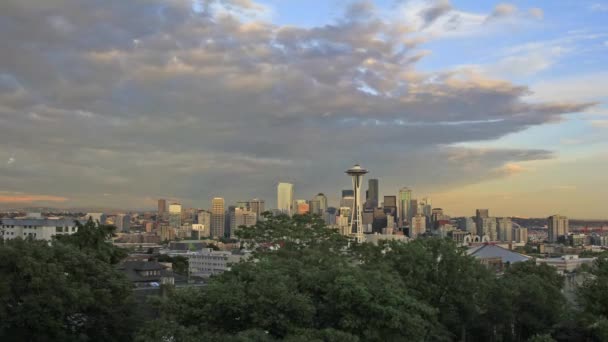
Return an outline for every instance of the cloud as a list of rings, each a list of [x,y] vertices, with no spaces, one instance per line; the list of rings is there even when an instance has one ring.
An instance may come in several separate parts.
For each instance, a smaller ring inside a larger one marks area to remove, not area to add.
[[[518,164],[513,163],[509,163],[504,165],[499,168],[495,169],[495,173],[499,175],[510,176],[518,174],[527,171],[527,169],[522,166]]]
[[[517,8],[515,5],[507,3],[501,3],[497,5],[496,5],[492,13],[487,17],[487,21],[497,20],[502,18],[506,18],[511,16],[515,14],[517,12]]]
[[[450,10],[447,2],[437,2],[430,12],[418,7],[414,15],[432,23],[426,29],[381,16],[367,1],[349,7],[341,18],[325,25],[308,28],[278,25],[239,14],[258,5],[250,1],[206,2],[212,10],[193,10],[186,1],[113,1],[111,8],[102,0],[1,1],[0,18],[10,29],[0,31],[0,63],[5,71],[0,77],[0,159],[19,154],[19,164],[0,167],[0,184],[8,184],[9,190],[59,194],[79,203],[101,201],[95,194],[112,193],[116,205],[132,205],[143,198],[165,194],[203,205],[210,197],[221,195],[231,200],[260,196],[272,203],[275,181],[294,178],[302,197],[311,196],[321,188],[336,191],[349,184],[342,171],[358,160],[395,189],[405,181],[431,188],[444,188],[495,177],[491,171],[508,163],[552,157],[549,151],[452,149],[448,146],[470,141],[490,140],[560,119],[563,114],[585,110],[593,103],[526,101],[531,89],[469,70],[422,72],[416,66],[428,54],[416,42],[420,34],[452,20],[460,26],[483,22],[485,16]],[[402,179],[402,170],[407,170],[409,179]]]
[[[608,4],[602,3],[595,3],[589,6],[589,8],[590,10],[598,12],[604,12],[608,11]]]
[[[599,128],[608,128],[608,120],[592,120],[591,122],[592,126]]]
[[[4,192],[0,192],[0,203],[17,204],[31,204],[37,202],[64,202],[68,201],[68,198],[59,196],[46,195],[28,194],[18,193],[20,194],[12,194]]]
[[[420,11],[420,15],[424,21],[426,26],[430,25],[437,19],[451,11],[453,8],[449,1],[450,0],[439,0],[434,3],[430,6],[425,8]]]
[[[544,11],[540,8],[530,8],[528,12],[530,15],[539,20],[544,18]]]

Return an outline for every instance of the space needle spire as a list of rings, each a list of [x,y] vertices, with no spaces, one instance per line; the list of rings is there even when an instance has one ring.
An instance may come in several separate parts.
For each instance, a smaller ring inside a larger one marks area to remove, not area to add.
[[[358,164],[355,164],[352,168],[348,169],[345,173],[352,177],[353,188],[354,192],[354,202],[353,209],[351,213],[351,233],[355,238],[357,242],[362,242],[363,240],[362,214],[361,199],[360,192],[363,176],[369,172],[364,169]]]

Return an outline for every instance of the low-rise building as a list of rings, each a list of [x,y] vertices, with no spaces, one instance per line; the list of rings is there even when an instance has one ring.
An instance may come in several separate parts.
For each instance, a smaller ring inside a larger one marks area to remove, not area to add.
[[[564,255],[564,256],[553,258],[536,259],[537,266],[544,263],[551,266],[556,267],[559,273],[568,273],[572,272],[576,270],[585,264],[592,264],[596,258],[579,258],[578,255]]]
[[[0,238],[9,240],[19,237],[24,239],[29,237],[38,240],[51,240],[54,236],[61,235],[70,235],[78,231],[75,218],[43,217],[38,214],[30,214],[26,217],[18,218],[5,218],[0,221]],[[79,221],[81,224],[85,221]]]
[[[185,255],[188,259],[189,263],[189,272],[191,276],[207,278],[213,275],[220,274],[226,271],[230,270],[230,265],[238,262],[250,254],[247,252],[239,252],[235,253],[228,251],[215,251],[209,247],[196,252],[190,252]]]

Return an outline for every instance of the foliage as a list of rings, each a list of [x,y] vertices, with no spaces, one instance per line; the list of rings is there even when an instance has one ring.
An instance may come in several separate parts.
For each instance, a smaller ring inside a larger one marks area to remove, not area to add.
[[[73,240],[67,243],[56,241],[51,245],[43,241],[15,239],[3,242],[0,246],[0,340],[5,341],[127,341],[131,340],[133,324],[131,306],[131,284],[110,263],[103,261],[107,255],[102,258],[91,257],[90,250],[82,243],[79,248],[72,244]],[[107,252],[102,246],[97,245],[102,251]]]
[[[566,307],[566,301],[561,291],[563,284],[563,278],[557,274],[554,268],[545,264],[536,265],[535,261],[515,263],[507,269],[503,276],[495,280],[488,296],[487,309],[482,326],[486,329],[485,333],[495,339],[499,337],[507,341],[521,341],[530,338],[536,334],[544,334],[551,333],[555,325],[559,323],[565,313]]]
[[[69,235],[62,235],[56,236],[56,239],[62,243],[72,245],[79,249],[82,252],[88,255],[93,256],[101,260],[112,264],[116,264],[126,257],[127,253],[125,250],[115,246],[109,242],[114,235],[116,227],[109,225],[101,225],[90,218],[85,224],[81,224],[79,221],[75,221],[78,230],[73,234]]]
[[[165,254],[161,254],[156,257],[158,262],[163,262],[172,263],[172,268],[175,273],[183,275],[187,275],[189,266],[188,258],[183,256],[178,255],[173,257]]]

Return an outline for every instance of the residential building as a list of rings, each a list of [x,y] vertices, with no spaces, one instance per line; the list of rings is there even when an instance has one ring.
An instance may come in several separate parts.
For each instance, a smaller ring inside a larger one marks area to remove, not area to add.
[[[513,230],[513,225],[511,219],[512,218],[505,217],[503,218],[498,218],[497,221],[497,226],[498,240],[504,242],[512,242],[513,240],[512,232]]]
[[[555,215],[548,217],[548,242],[557,242],[560,236],[566,236],[569,232],[569,221],[567,217],[559,215]]]
[[[410,225],[409,236],[410,238],[414,239],[423,234],[426,232],[426,218],[424,215],[418,214],[412,218],[412,221]]]
[[[513,229],[513,237],[515,242],[518,243],[524,243],[524,244],[528,242],[528,229],[524,227],[518,227]]]
[[[255,225],[257,221],[256,213],[248,209],[236,208],[231,214],[230,218],[231,222],[230,224],[231,228],[231,236],[235,238],[236,230],[242,227],[250,227]]]
[[[265,211],[265,201],[257,198],[253,198],[255,199],[251,200],[249,205],[252,212],[254,212],[256,215],[257,220],[262,220],[262,213],[266,212]]]
[[[199,211],[197,215],[197,223],[200,224],[201,224],[209,228],[210,230],[211,224],[211,212],[203,210],[201,211]]]

